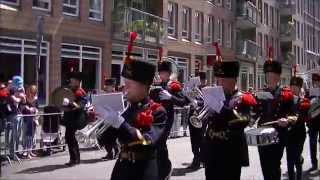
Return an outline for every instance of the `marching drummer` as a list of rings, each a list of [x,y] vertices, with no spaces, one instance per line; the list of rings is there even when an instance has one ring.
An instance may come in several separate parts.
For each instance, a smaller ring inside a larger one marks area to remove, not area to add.
[[[204,137],[204,143],[202,147],[201,152],[205,158],[204,160],[205,174],[207,180],[217,179],[234,180],[240,179],[241,175],[241,166],[249,166],[248,148],[244,133],[244,128],[249,124],[249,114],[252,107],[256,105],[256,101],[252,94],[248,93],[242,93],[236,88],[237,79],[239,72],[239,63],[236,61],[223,62],[219,59],[214,68],[214,75],[218,86],[222,86],[226,99],[220,112],[209,112],[211,113],[208,117],[208,121]],[[219,49],[216,43],[217,51],[217,55],[221,57]]]
[[[295,96],[295,100],[294,102],[295,106],[294,110],[298,115],[298,119],[296,123],[292,125],[288,132],[288,142],[286,146],[287,158],[287,164],[289,180],[302,180],[302,171],[303,159],[302,155],[306,134],[305,122],[308,121],[308,113],[310,106],[310,99],[303,97],[301,92],[303,85],[303,79],[296,76],[296,65],[294,71],[294,75],[290,81],[290,87],[293,92]]]
[[[309,170],[310,171],[314,171],[318,169],[317,147],[318,139],[320,135],[320,112],[318,115],[314,115],[314,117],[309,117],[311,118],[309,122],[307,124],[309,129],[308,134],[309,134],[310,154],[312,166]],[[312,84],[313,88],[319,88],[320,86],[320,74],[316,73],[313,73],[312,76]],[[317,103],[316,103],[318,99],[318,103],[320,97],[318,97],[311,95],[310,98],[311,102],[313,102],[311,106],[311,108],[315,108],[313,107],[318,106],[320,105]],[[315,110],[318,111],[320,110]]]
[[[119,154],[120,148],[117,142],[116,131],[115,133],[116,129],[111,127],[110,127],[103,132],[102,132],[98,139],[99,145],[104,147],[107,153],[106,156],[102,157],[103,160],[109,160],[117,158],[118,154]],[[105,93],[112,93],[116,92],[116,79],[114,78],[106,78],[104,84],[103,89]]]
[[[273,57],[272,52],[273,50],[271,46],[269,49],[269,58],[264,64],[263,68],[266,78],[266,88],[261,92],[257,92],[257,99],[259,104],[257,113],[258,125],[259,127],[268,122],[275,122],[274,126],[278,132],[279,138],[279,143],[263,146],[258,146],[260,161],[261,166],[263,175],[265,180],[281,180],[281,169],[280,165],[283,154],[284,149],[287,139],[287,128],[290,122],[287,117],[294,114],[293,106],[293,102],[294,98],[292,91],[288,88],[282,88],[279,86],[280,78],[282,72],[282,68],[281,63],[277,61],[273,61]],[[294,119],[292,117],[292,122]]]
[[[64,123],[66,127],[65,136],[66,142],[68,146],[70,158],[70,161],[65,165],[69,166],[73,166],[76,165],[80,163],[80,157],[79,146],[76,138],[75,137],[75,133],[79,128],[80,124],[78,123],[86,121],[86,120],[82,118],[85,118],[84,113],[86,113],[84,109],[86,104],[87,104],[86,93],[81,87],[81,82],[83,79],[83,74],[79,72],[73,72],[70,76],[70,83],[69,85],[72,91],[73,91],[75,95],[75,100],[73,101],[69,100],[71,99],[64,98],[63,104],[65,109],[64,114]]]
[[[172,63],[169,61],[161,61],[161,59],[158,63],[158,70],[160,78],[160,83],[155,85],[160,85],[162,88],[158,95],[153,95],[152,96],[153,92],[151,92],[151,98],[155,101],[160,103],[164,106],[166,110],[168,115],[168,119],[166,123],[165,132],[161,138],[159,145],[158,154],[159,180],[163,180],[171,176],[172,169],[172,165],[169,157],[166,142],[170,134],[171,128],[173,124],[174,120],[174,106],[176,105],[182,107],[188,104],[188,100],[183,96],[182,91],[182,85],[177,81],[170,81],[170,77],[172,74]]]

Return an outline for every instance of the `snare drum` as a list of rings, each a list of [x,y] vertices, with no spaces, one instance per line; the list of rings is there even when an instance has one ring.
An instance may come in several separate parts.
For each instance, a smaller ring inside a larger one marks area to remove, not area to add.
[[[278,143],[279,142],[278,133],[275,128],[269,127],[259,127],[261,128],[250,129],[245,132],[246,136],[246,139],[249,146],[264,146]]]

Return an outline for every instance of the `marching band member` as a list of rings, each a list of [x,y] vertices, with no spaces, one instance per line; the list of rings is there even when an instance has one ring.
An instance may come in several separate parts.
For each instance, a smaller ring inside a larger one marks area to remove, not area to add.
[[[148,96],[150,85],[152,84],[155,73],[155,66],[145,61],[134,60],[129,57],[132,47],[132,43],[138,33],[131,33],[128,51],[129,52],[124,64],[122,75],[125,79],[125,88],[129,105],[127,107],[125,111],[120,115],[109,107],[96,107],[96,111],[101,118],[108,120],[109,124],[117,130],[117,136],[121,145],[121,151],[118,159],[115,165],[111,176],[111,180],[149,180],[158,179],[157,154],[158,146],[160,137],[164,134],[167,117],[166,110],[159,104],[152,101]]]
[[[173,124],[174,118],[174,106],[176,105],[182,107],[188,104],[188,100],[183,96],[182,92],[182,88],[180,82],[176,81],[170,81],[170,77],[172,73],[172,66],[171,62],[167,61],[160,61],[158,64],[158,70],[161,81],[159,85],[163,88],[158,94],[151,91],[150,93],[151,97],[154,101],[162,104],[166,110],[168,115],[168,119],[166,123],[165,132],[161,138],[159,145],[158,153],[158,157],[159,179],[161,180],[168,179],[171,175],[172,170],[172,166],[171,162],[169,158],[166,142],[170,134],[171,128]]]
[[[70,85],[69,83],[71,89],[74,93],[76,99],[73,101],[68,100],[70,99],[64,98],[63,102],[64,108],[64,124],[66,128],[65,135],[66,142],[68,146],[70,158],[70,161],[65,165],[69,166],[73,166],[76,165],[80,163],[80,157],[79,146],[76,138],[75,137],[75,133],[79,128],[79,122],[84,122],[83,118],[85,118],[85,105],[87,104],[86,93],[80,86],[83,79],[83,74],[79,72],[73,72],[75,73],[71,73],[70,78]]]
[[[120,150],[118,146],[117,141],[115,136],[116,132],[115,133],[116,129],[109,127],[108,129],[103,132],[98,140],[100,145],[103,145],[107,153],[106,156],[102,157],[103,160],[109,160],[117,158],[118,154]],[[116,79],[114,78],[106,78],[104,83],[104,87],[103,89],[104,93],[112,93],[116,92]]]
[[[316,116],[310,119],[310,120],[307,124],[309,130],[308,133],[309,134],[310,154],[312,166],[308,171],[314,171],[318,169],[317,149],[317,142],[320,135],[320,114]],[[314,73],[312,75],[312,84],[313,88],[317,88],[320,87],[320,74]],[[316,102],[317,98],[320,98],[320,97],[318,97],[310,96],[311,103],[312,102]],[[312,103],[311,107],[312,106],[316,106],[317,105],[316,103]]]
[[[294,68],[294,75],[290,81],[290,87],[293,92],[295,96],[295,100],[294,105],[295,103],[294,113],[298,114],[298,118],[297,122],[290,127],[288,131],[288,142],[286,147],[287,157],[287,164],[289,180],[302,180],[302,170],[303,160],[302,153],[306,136],[306,132],[305,123],[308,119],[308,111],[310,107],[310,99],[304,98],[301,94],[301,90],[303,86],[303,79],[296,76],[296,71],[297,65]]]
[[[200,167],[201,161],[200,150],[203,134],[203,128],[198,128],[194,127],[188,120],[189,126],[190,136],[191,146],[192,152],[194,156],[192,162],[188,167],[190,169],[199,169]],[[206,80],[206,73],[204,72],[199,72],[195,75],[200,77],[200,81],[201,83],[199,87],[200,91],[203,87],[205,87],[207,83]],[[196,111],[198,107],[198,109],[202,109],[203,107],[203,100],[201,99],[197,99],[197,101],[195,105],[196,107],[191,106],[190,109],[190,115],[192,115],[194,111]]]
[[[264,98],[266,97],[260,97],[257,94],[257,98],[259,105],[257,109],[258,127],[263,126],[264,123],[271,122],[277,122],[274,126],[278,133],[279,139],[279,143],[265,146],[258,146],[258,150],[260,158],[260,162],[263,174],[265,180],[281,180],[281,159],[283,155],[284,148],[286,144],[287,140],[287,128],[290,122],[287,116],[294,115],[293,107],[293,103],[294,97],[292,91],[288,88],[282,88],[279,86],[281,71],[282,73],[282,67],[280,62],[272,60],[272,46],[269,49],[269,58],[264,64],[263,68],[266,78],[266,87],[262,92],[266,94],[273,97]]]
[[[207,180],[217,179],[232,180],[240,179],[241,173],[241,166],[249,166],[248,148],[245,137],[244,128],[249,124],[249,113],[252,107],[256,105],[256,101],[252,94],[248,93],[242,93],[236,88],[237,79],[239,72],[239,63],[235,61],[223,62],[221,60],[221,55],[217,43],[215,45],[218,50],[216,55],[220,58],[214,67],[214,73],[216,80],[218,86],[222,86],[225,94],[226,99],[220,112],[210,112],[204,138],[204,143],[202,147],[201,152],[205,158],[204,160],[205,170],[205,175]]]

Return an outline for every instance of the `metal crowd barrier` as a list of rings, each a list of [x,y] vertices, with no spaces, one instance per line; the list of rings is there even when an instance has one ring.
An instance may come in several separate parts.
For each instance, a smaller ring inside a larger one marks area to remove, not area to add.
[[[175,107],[174,110],[174,121],[171,130],[170,134],[170,138],[176,138],[180,137],[187,136],[188,129],[189,111],[189,106],[184,106],[186,107]]]
[[[60,123],[63,113],[61,112],[56,112],[52,113],[25,114],[9,115],[4,119],[5,123],[4,129],[1,133],[0,140],[0,153],[1,159],[7,160],[12,167],[11,160],[15,160],[21,164],[21,158],[25,157],[26,158],[32,154],[36,154],[37,156],[45,154],[52,154],[53,150],[60,149],[65,150],[65,146],[63,134],[63,128],[61,128]]]

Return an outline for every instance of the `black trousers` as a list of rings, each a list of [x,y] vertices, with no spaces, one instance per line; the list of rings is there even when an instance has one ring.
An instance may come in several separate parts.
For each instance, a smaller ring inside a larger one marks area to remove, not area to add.
[[[80,162],[80,157],[79,146],[77,141],[75,137],[75,135],[76,129],[72,127],[68,126],[66,126],[65,136],[66,142],[68,146],[70,158],[71,163],[72,162]]]
[[[284,149],[284,145],[283,143],[280,143],[271,145],[266,146],[262,146],[258,147],[259,154],[260,160],[260,164],[262,169],[263,177],[264,175],[264,180],[281,180],[281,160],[283,155]]]
[[[205,172],[206,180],[240,180],[241,176],[241,167],[240,163],[235,163],[231,161],[228,162],[230,163],[224,163],[225,161],[224,162],[211,164],[205,164]]]
[[[287,160],[287,164],[289,180],[302,180],[302,171],[303,159],[301,155],[302,154],[305,140],[305,134],[301,134],[301,137],[288,137],[291,138],[286,146]]]
[[[160,146],[162,147],[158,148],[157,155],[157,162],[159,174],[159,180],[164,180],[169,174],[171,170],[172,166],[171,161],[170,162],[167,146],[166,144],[162,145]]]
[[[200,128],[196,128],[192,125],[191,124],[189,120],[189,125],[190,137],[192,153],[193,153],[195,159],[199,159],[200,157],[200,149],[202,141],[203,132],[201,131],[204,131]]]
[[[316,167],[317,167],[318,164],[317,153],[318,150],[317,149],[318,138],[320,137],[320,128],[318,127],[310,127],[309,130],[308,135],[309,133],[309,141],[311,161],[313,166]],[[320,138],[319,141],[320,143]]]
[[[122,160],[118,159],[115,165],[111,176],[111,180],[158,180],[158,172],[157,161],[155,157],[154,159],[146,160],[137,160],[134,162],[126,160]]]

